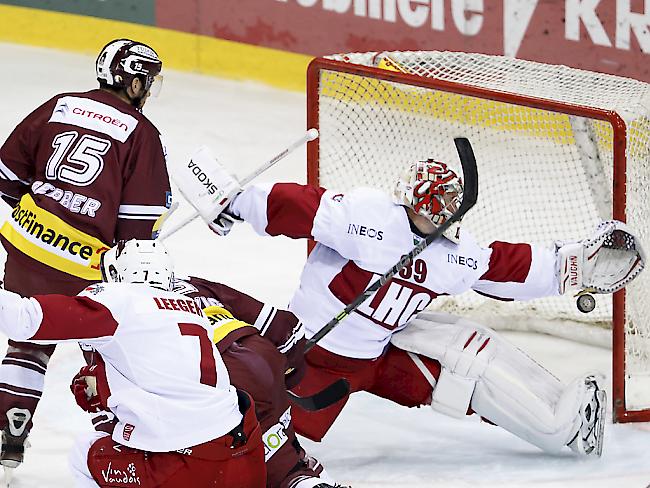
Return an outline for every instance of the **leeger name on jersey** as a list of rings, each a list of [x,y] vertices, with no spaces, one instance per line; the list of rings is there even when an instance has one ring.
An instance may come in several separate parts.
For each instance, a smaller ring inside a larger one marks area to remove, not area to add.
[[[235,341],[245,336],[258,333],[272,343],[287,359],[288,368],[302,370],[304,365],[303,354],[305,339],[304,326],[293,313],[262,302],[240,291],[226,285],[195,277],[177,278],[174,283],[174,291],[191,297],[199,307],[209,312],[216,327],[214,339],[219,351],[224,351]]]
[[[101,283],[86,288],[79,296],[47,295],[25,298],[1,289],[0,329],[12,338],[46,344],[70,341],[83,341],[100,355],[106,370],[105,386],[108,391],[107,405],[118,421],[112,437],[116,442],[142,450],[162,452],[187,448],[222,436],[235,427],[241,420],[235,388],[230,383],[229,374],[217,349],[211,341],[214,329],[193,300],[179,294],[156,289],[143,284]]]

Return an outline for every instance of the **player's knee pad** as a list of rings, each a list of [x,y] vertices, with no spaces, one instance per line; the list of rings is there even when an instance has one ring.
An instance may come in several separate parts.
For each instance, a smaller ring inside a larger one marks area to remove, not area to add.
[[[433,390],[431,406],[435,410],[454,417],[465,417],[478,381],[482,376],[496,353],[493,330],[446,314],[430,314],[430,318],[413,320],[405,330],[393,335],[391,342],[399,348],[420,354],[439,361],[441,365],[441,371]]]
[[[435,410],[456,416],[465,413],[469,407],[481,416],[514,434],[549,452],[558,451],[574,437],[580,426],[580,411],[584,398],[584,379],[576,381],[565,388],[559,380],[522,351],[501,338],[492,330],[468,320],[441,313],[422,313],[405,329],[393,335],[391,342],[398,347],[438,360],[441,364],[441,374],[434,388],[432,406]]]
[[[478,383],[471,402],[472,409],[483,417],[547,452],[557,452],[568,444],[580,427],[580,409],[584,396],[584,380],[578,380],[565,387],[552,375],[524,353],[513,346],[503,343],[508,347],[500,347],[499,355]]]

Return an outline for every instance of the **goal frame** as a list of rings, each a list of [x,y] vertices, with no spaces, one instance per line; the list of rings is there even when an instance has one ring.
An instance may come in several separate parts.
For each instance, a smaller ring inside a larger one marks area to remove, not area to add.
[[[612,193],[612,217],[626,223],[626,164],[627,126],[622,117],[614,111],[492,90],[450,81],[442,80],[318,57],[311,61],[307,70],[307,127],[320,129],[319,122],[319,92],[320,72],[325,71],[332,71],[362,76],[424,88],[428,88],[460,95],[466,95],[487,100],[491,100],[559,113],[590,118],[608,122],[613,128],[613,170]],[[612,406],[614,422],[639,422],[650,421],[650,410],[629,410],[626,405],[625,388],[625,289],[615,292],[612,299]],[[319,186],[319,138],[307,144],[307,182],[311,185]]]

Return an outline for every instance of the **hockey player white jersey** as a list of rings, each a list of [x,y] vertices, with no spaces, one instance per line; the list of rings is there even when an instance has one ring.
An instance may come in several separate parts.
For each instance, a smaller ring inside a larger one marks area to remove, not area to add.
[[[48,343],[67,341],[83,341],[95,349],[105,364],[106,381],[98,381],[98,389],[106,388],[107,405],[119,421],[113,433],[113,439],[120,444],[147,451],[166,452],[194,446],[222,436],[239,424],[242,418],[238,405],[236,390],[230,383],[228,373],[218,351],[212,342],[213,328],[193,300],[177,293],[164,291],[143,284],[99,283],[87,288],[76,297],[57,295],[44,295],[28,298],[0,289],[0,329],[12,339]]]
[[[251,224],[259,234],[284,235],[294,238],[312,238],[318,243],[311,253],[303,270],[299,286],[290,303],[290,308],[304,323],[308,337],[312,336],[377,278],[411,250],[421,237],[414,233],[404,207],[394,204],[388,195],[373,189],[361,188],[346,194],[309,186],[287,183],[248,186],[232,203],[231,211]],[[393,334],[440,295],[456,295],[472,289],[482,294],[505,300],[524,300],[559,294],[555,251],[538,246],[494,242],[487,248],[480,247],[466,229],[462,229],[458,245],[443,238],[432,243],[408,266],[318,343],[323,348],[339,355],[355,358],[374,358],[380,355]]]

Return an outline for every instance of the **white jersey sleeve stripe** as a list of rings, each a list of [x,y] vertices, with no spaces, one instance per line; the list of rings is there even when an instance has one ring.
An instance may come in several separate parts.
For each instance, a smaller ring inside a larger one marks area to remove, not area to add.
[[[58,342],[70,340],[84,340],[95,345],[103,340],[110,339],[116,332],[118,324],[111,312],[105,305],[86,296],[65,297],[58,295],[42,295],[31,299],[40,306],[42,320],[31,340],[47,342]],[[70,315],[74,313],[76,320],[70,320]],[[87,288],[81,293],[90,293]],[[87,326],[92,323],[92,327]]]
[[[5,180],[14,181],[19,181],[24,184],[29,185],[27,181],[21,179],[4,163],[0,158],[0,178]]]
[[[279,352],[283,353],[283,354],[290,350],[300,339],[304,338],[305,334],[305,330],[303,324],[300,321],[293,329],[290,336],[285,343],[279,346],[278,347]]]
[[[125,205],[120,205],[118,212],[118,218],[130,220],[156,220],[164,213],[168,210],[166,207],[154,205]]]
[[[118,214],[118,219],[133,220],[152,220],[154,221],[158,219],[160,215],[154,215],[156,214],[148,215],[141,215],[123,214],[122,213]]]
[[[123,204],[119,206],[118,212],[122,214],[139,215],[160,215],[167,211],[167,207],[163,206],[155,205],[133,205]]]
[[[275,309],[272,305],[264,304],[262,309],[259,314],[253,326],[261,331],[263,327],[267,327],[270,322],[269,317],[273,313]]]
[[[276,315],[277,311],[277,309],[273,307],[266,319],[259,330],[260,330],[260,335],[264,335],[273,321]]]

